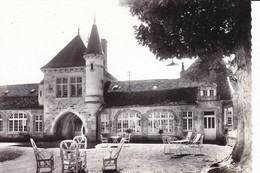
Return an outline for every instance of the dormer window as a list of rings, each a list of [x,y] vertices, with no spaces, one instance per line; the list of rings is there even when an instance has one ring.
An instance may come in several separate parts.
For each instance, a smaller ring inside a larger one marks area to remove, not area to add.
[[[207,91],[208,90],[203,90],[203,96],[208,96]]]
[[[209,96],[214,96],[214,90],[209,90]]]
[[[205,98],[207,97],[211,97],[212,98],[216,96],[216,88],[210,87],[205,87],[201,88],[201,90],[200,95]]]
[[[36,90],[37,89],[34,89],[30,90],[30,93],[34,93]]]
[[[112,90],[117,90],[121,87],[118,85],[114,85],[112,88]]]
[[[92,63],[90,64],[91,70],[94,70],[94,64]]]

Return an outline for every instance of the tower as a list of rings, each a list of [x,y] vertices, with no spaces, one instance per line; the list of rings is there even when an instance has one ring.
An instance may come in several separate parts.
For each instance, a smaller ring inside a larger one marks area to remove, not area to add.
[[[93,138],[96,131],[96,126],[97,126],[96,122],[97,114],[99,110],[102,106],[104,102],[103,92],[104,78],[105,65],[104,64],[105,60],[104,53],[102,49],[101,43],[96,23],[94,22],[91,32],[87,47],[83,57],[84,57],[85,61],[86,69],[85,67],[86,73],[85,71],[86,77],[86,83],[85,88],[86,86],[85,103],[85,107],[88,117],[88,126],[89,132],[93,134]]]

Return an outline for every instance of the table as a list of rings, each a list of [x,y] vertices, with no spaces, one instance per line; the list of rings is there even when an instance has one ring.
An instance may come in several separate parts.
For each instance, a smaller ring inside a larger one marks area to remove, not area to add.
[[[118,143],[118,140],[122,137],[118,136],[111,136],[111,138],[113,142],[114,143]]]

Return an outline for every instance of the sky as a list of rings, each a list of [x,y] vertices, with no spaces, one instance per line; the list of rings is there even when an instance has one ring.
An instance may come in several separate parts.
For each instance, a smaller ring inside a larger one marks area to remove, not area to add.
[[[80,35],[85,38],[88,38],[95,16],[100,36],[108,40],[108,71],[119,80],[128,80],[130,71],[130,80],[155,79],[165,79],[178,78],[181,67],[181,63],[184,62],[186,70],[194,60],[185,59],[180,61],[175,61],[180,64],[176,66],[166,66],[171,62],[170,60],[158,61],[148,48],[140,46],[134,38],[134,33],[133,26],[139,22],[137,19],[133,18],[127,8],[118,6],[118,0],[0,0],[0,24],[1,28],[0,33],[0,85],[20,84],[31,83],[39,83],[43,78],[43,72],[39,69],[47,63],[78,34],[78,28],[80,28]],[[253,1],[252,5],[252,59],[253,63],[252,67],[253,71],[253,132],[259,131],[259,114],[257,117],[257,107],[260,102],[260,95],[258,91],[260,87],[258,74],[260,74],[259,62],[260,48],[260,18],[260,2]],[[259,148],[260,140],[253,134],[253,153],[260,153]],[[260,167],[258,165],[253,162],[253,166]]]
[[[178,78],[181,67],[181,63],[184,61],[186,69],[190,65],[192,61],[188,59],[176,62],[180,64],[176,66],[167,66],[172,60],[158,61],[147,47],[140,46],[134,37],[133,25],[140,23],[137,19],[132,17],[128,8],[119,6],[117,0],[68,0],[64,1],[38,0],[0,0],[1,4],[0,9],[0,23],[1,27],[0,38],[0,85],[30,83],[39,83],[43,78],[43,72],[39,69],[48,62],[77,35],[79,27],[80,29],[80,35],[87,40],[95,17],[99,32],[101,38],[105,38],[108,42],[108,71],[119,80],[128,80],[130,71],[130,80],[169,78]]]

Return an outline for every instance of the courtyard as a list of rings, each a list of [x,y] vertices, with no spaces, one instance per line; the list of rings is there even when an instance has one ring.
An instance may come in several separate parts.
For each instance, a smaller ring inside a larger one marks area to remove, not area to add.
[[[184,155],[180,157],[175,157],[171,158],[170,154],[164,154],[164,144],[141,144],[131,143],[130,146],[124,146],[120,154],[118,162],[118,171],[122,173],[198,173],[206,171],[209,165],[221,160],[228,156],[232,152],[232,147],[228,146],[223,146],[212,144],[203,144],[202,149],[202,154],[198,155]],[[0,143],[0,148],[6,150],[22,150],[23,152],[22,156],[10,161],[0,162],[0,168],[1,172],[20,173],[31,173],[36,171],[36,163],[32,147],[17,147],[15,143]],[[87,151],[87,165],[89,173],[102,173],[102,158],[108,155],[108,148],[101,144],[97,144],[94,148],[89,148]],[[61,173],[61,161],[59,148],[47,148],[48,151],[53,151],[54,155],[54,161],[55,173]]]

